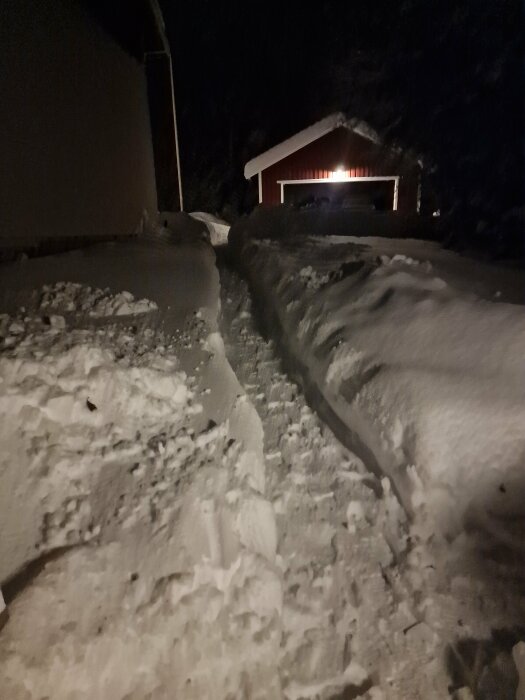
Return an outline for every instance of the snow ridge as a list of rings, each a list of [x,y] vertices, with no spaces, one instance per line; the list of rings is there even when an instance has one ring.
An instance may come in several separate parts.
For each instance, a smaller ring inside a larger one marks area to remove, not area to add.
[[[416,241],[419,255],[383,255],[380,239],[329,240],[315,237],[274,240],[254,239],[239,229],[236,256],[251,285],[273,335],[281,340],[289,357],[304,373],[305,386],[312,384],[350,436],[356,434],[372,454],[381,471],[391,479],[410,519],[410,543],[405,554],[416,601],[417,628],[428,644],[435,633],[441,653],[434,658],[445,658],[447,647],[457,655],[463,641],[488,640],[494,629],[509,629],[509,638],[522,639],[515,621],[525,619],[525,604],[522,597],[525,514],[522,500],[525,409],[522,388],[524,380],[525,314],[522,307],[485,301],[454,285],[441,278],[439,265],[419,257],[425,244]],[[512,668],[509,647],[495,645],[495,654],[502,653]],[[484,668],[485,678],[498,671]],[[483,682],[474,670],[475,684]],[[431,674],[440,674],[439,663]],[[394,249],[397,241],[386,242]]]

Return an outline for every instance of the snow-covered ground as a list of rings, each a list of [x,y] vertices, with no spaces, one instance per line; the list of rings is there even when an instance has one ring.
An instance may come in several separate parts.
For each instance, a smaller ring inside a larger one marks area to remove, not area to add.
[[[273,340],[266,341],[257,330],[247,285],[226,268],[221,273],[223,324],[227,356],[263,420],[268,498],[272,499],[277,518],[278,563],[283,575],[284,599],[280,669],[285,699],[355,697],[372,700],[433,698],[445,698],[450,680],[445,664],[438,662],[443,642],[433,628],[419,618],[417,577],[406,563],[408,522],[387,478],[377,479],[356,455],[346,449],[309,406],[300,387],[285,373]]]
[[[525,511],[523,467],[525,452],[525,308],[501,301],[518,293],[508,284],[503,294],[502,281],[513,277],[495,269],[485,282],[478,277],[480,265],[438,250],[435,245],[418,242],[336,237],[270,240],[245,238],[238,248],[238,258],[260,304],[262,315],[307,389],[312,392],[342,439],[363,457],[368,468],[389,476],[410,521],[410,542],[405,555],[417,578],[417,617],[441,637],[444,652],[466,640],[489,640],[494,629],[514,629],[525,625],[524,575]],[[522,636],[514,632],[514,642]]]
[[[280,697],[278,671],[282,600],[281,577],[275,563],[276,537],[274,511],[266,497],[261,423],[226,360],[217,327],[218,277],[211,248],[201,243],[174,246],[154,239],[22,262],[2,269],[3,298],[13,307],[0,320],[0,481],[0,577],[9,615],[0,633],[0,697],[12,700],[31,698],[127,698]]]
[[[0,618],[0,697],[11,700],[92,698],[127,700],[182,698],[437,700],[445,697],[513,700],[525,659],[522,554],[523,513],[520,470],[523,458],[523,308],[506,303],[517,291],[493,270],[481,285],[478,272],[430,244],[387,240],[302,239],[291,242],[245,241],[241,262],[256,294],[253,306],[246,284],[222,264],[220,285],[212,247],[178,215],[169,215],[159,235],[1,266],[0,277],[0,583],[8,608]],[[253,309],[257,306],[276,342],[262,338]],[[476,296],[467,282],[470,268]]]

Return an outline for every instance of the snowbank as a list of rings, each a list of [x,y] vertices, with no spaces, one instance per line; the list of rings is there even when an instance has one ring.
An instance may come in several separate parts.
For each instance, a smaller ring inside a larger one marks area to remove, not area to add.
[[[0,580],[10,616],[0,635],[0,697],[51,698],[94,697],[108,700],[151,697],[279,697],[278,659],[280,638],[281,578],[275,565],[276,534],[273,510],[266,498],[262,430],[256,413],[225,359],[221,337],[217,334],[218,277],[211,248],[201,242],[175,246],[154,238],[4,266],[0,277],[5,310],[0,323]]]
[[[372,624],[385,632],[402,616],[401,633],[392,632],[388,645],[396,660],[383,695],[389,698],[445,697],[446,691],[433,683],[443,677],[444,667],[450,675],[448,686],[460,696],[514,698],[521,669],[520,653],[525,615],[524,574],[525,510],[523,468],[525,449],[525,417],[524,384],[525,307],[500,301],[520,296],[511,275],[446,253],[425,242],[341,237],[282,237],[281,241],[263,239],[262,229],[255,240],[238,228],[233,237],[238,262],[249,279],[268,333],[278,339],[290,367],[302,380],[310,402],[348,448],[360,456],[368,469],[388,476],[409,517],[407,544],[394,558],[400,569],[380,569],[391,576],[393,599],[390,615]],[[413,634],[414,647],[404,652],[404,640]],[[378,524],[385,531],[389,521],[381,516]],[[360,509],[348,511],[348,521]]]
[[[230,225],[225,221],[211,214],[204,212],[194,212],[189,215],[196,220],[204,222],[206,225],[210,234],[210,238],[211,242],[214,246],[227,244]]]
[[[274,239],[311,235],[323,237],[327,234],[345,236],[378,236],[397,239],[408,237],[427,240],[437,240],[438,234],[435,220],[415,214],[405,214],[393,211],[377,212],[358,211],[346,209],[333,210],[317,209],[296,209],[289,206],[281,205],[272,207],[262,206],[256,207],[249,217],[243,217],[234,223],[229,240],[234,243],[237,236],[248,235],[255,238]]]
[[[292,356],[302,366],[307,382],[313,383],[343,426],[367,449],[377,468],[391,477],[407,510],[420,524],[427,523],[427,535],[437,530],[450,539],[467,529],[479,532],[486,545],[522,552],[525,523],[523,460],[525,453],[525,404],[523,390],[525,383],[525,311],[522,306],[489,302],[453,285],[452,271],[447,267],[449,284],[440,275],[439,265],[404,255],[387,255],[362,239],[330,240],[314,238],[277,241],[244,239],[239,258]],[[465,260],[463,286],[469,265]]]

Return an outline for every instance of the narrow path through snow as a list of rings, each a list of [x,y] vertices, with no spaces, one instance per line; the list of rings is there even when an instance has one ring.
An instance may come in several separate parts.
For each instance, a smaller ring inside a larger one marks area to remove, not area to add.
[[[327,425],[339,436],[337,421],[333,422],[317,392],[312,392],[308,370],[301,365],[304,348],[297,344],[291,354],[288,334],[294,334],[293,320],[284,333],[274,308],[279,304],[310,304],[301,287],[281,300],[272,293],[287,280],[286,264],[274,281],[268,274],[279,257],[265,270],[259,259],[243,260],[243,270],[248,271],[258,315],[277,346],[264,340],[256,330],[248,287],[228,269],[221,269],[223,331],[229,360],[260,414],[265,433],[267,497],[273,503],[277,518],[280,563],[283,572],[285,612],[283,617],[281,675],[287,698],[353,698],[400,700],[444,698],[486,700],[515,700],[519,675],[525,674],[525,665],[517,659],[525,647],[523,618],[522,522],[507,496],[507,512],[489,505],[485,519],[473,509],[465,530],[453,543],[414,517],[407,524],[389,480],[376,471],[364,452],[359,452],[360,459],[342,446]],[[308,399],[283,371],[278,355],[280,351],[306,389]],[[500,497],[509,491],[503,481],[497,491]],[[256,281],[266,273],[266,286]],[[519,500],[520,489],[511,489]]]
[[[284,596],[281,675],[286,698],[378,698],[399,699],[446,697],[448,680],[444,662],[436,652],[440,645],[435,633],[412,612],[413,591],[404,564],[407,530],[402,509],[383,479],[383,496],[375,495],[382,490],[372,487],[374,478],[356,456],[346,449],[307,404],[299,387],[284,373],[273,342],[265,340],[257,330],[247,285],[234,273],[221,264],[222,331],[228,359],[260,415],[265,432],[266,496],[275,506],[278,532],[278,561],[283,574]]]

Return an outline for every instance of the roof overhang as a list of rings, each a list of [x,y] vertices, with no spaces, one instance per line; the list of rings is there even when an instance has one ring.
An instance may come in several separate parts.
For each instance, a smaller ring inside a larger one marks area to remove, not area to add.
[[[154,22],[157,34],[160,39],[162,49],[166,54],[170,54],[170,49],[167,37],[165,24],[161,9],[158,0],[147,0]]]
[[[127,53],[140,62],[144,61],[144,53],[165,52],[167,45],[164,23],[158,0],[81,0],[91,16],[102,29],[111,36],[116,43]]]
[[[319,121],[247,162],[244,169],[245,178],[249,179],[274,164],[338,128],[343,127],[378,145],[382,143],[380,136],[365,122],[356,118],[348,119],[343,113],[338,112]]]

